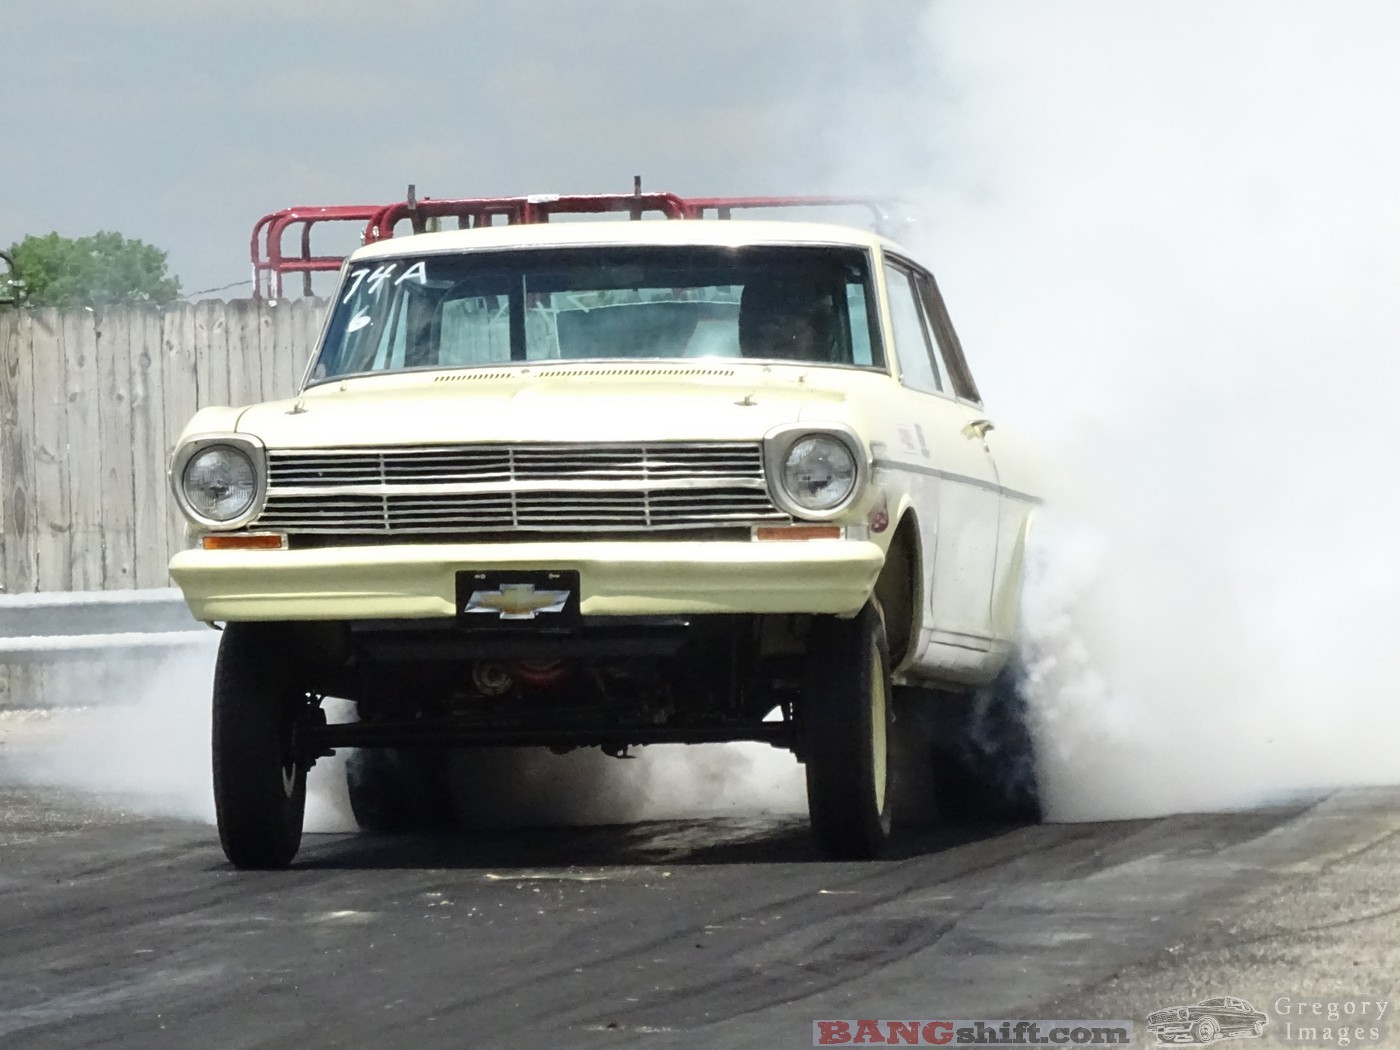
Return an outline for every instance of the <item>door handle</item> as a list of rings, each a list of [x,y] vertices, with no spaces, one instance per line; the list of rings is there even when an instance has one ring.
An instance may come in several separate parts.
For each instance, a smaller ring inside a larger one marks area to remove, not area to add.
[[[987,432],[996,428],[994,424],[990,419],[983,418],[968,423],[963,429],[964,435],[970,438],[974,437],[984,439]]]

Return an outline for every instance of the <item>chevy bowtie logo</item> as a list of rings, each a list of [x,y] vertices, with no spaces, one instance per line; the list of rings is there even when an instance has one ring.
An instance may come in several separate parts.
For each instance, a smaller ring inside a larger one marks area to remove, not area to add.
[[[472,591],[465,608],[466,613],[498,614],[501,619],[532,619],[541,613],[558,613],[563,611],[571,592],[566,590],[537,590],[534,584],[528,583],[513,584],[503,583],[498,590]]]

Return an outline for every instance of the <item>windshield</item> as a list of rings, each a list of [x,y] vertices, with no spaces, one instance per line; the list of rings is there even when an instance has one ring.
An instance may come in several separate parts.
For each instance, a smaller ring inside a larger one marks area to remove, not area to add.
[[[456,368],[556,360],[678,359],[740,357],[883,369],[884,358],[868,303],[873,302],[867,254],[859,249],[820,247],[590,247],[418,255],[376,261],[350,270],[338,291],[325,341],[312,369],[311,382],[347,375],[427,368]]]

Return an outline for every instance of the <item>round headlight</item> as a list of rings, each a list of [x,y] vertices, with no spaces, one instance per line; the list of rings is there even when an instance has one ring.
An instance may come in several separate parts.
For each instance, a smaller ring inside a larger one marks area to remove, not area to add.
[[[200,515],[212,521],[232,521],[248,511],[256,498],[257,476],[253,462],[243,450],[229,445],[211,445],[194,454],[185,465],[181,480],[184,494],[191,508]]]
[[[855,457],[844,441],[828,435],[810,435],[795,442],[788,451],[782,467],[782,483],[789,496],[797,506],[813,511],[829,511],[839,506],[851,496],[858,479],[858,466]]]

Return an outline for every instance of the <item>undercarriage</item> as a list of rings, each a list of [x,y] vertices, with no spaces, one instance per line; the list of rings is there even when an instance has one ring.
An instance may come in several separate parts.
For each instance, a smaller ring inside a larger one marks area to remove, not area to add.
[[[856,616],[726,614],[677,617],[587,618],[545,628],[508,620],[472,621],[236,622],[225,625],[214,682],[214,787],[220,834],[226,854],[240,868],[280,868],[292,863],[301,838],[308,770],[320,758],[351,748],[346,770],[351,807],[365,831],[392,831],[452,827],[451,775],[455,760],[483,772],[497,768],[483,748],[546,748],[557,753],[593,746],[616,758],[643,744],[758,741],[791,750],[805,766],[810,819],[817,847],[830,858],[859,859],[880,855],[895,828],[975,815],[987,799],[996,802],[991,819],[1033,818],[1038,811],[1028,739],[1014,689],[957,695],[893,685],[883,616],[873,600]],[[356,720],[329,724],[323,701],[330,696],[354,702]],[[487,775],[476,802],[489,808],[511,786]]]
[[[572,627],[499,626],[466,629],[453,621],[366,621],[299,629],[311,636],[330,634],[338,639],[324,652],[339,658],[309,668],[305,688],[310,695],[337,695],[356,702],[357,722],[325,725],[316,720],[297,728],[297,749],[308,758],[337,747],[469,746],[544,746],[560,751],[593,745],[615,755],[642,744],[759,741],[796,748],[794,701],[800,688],[806,624],[801,617],[713,616],[622,618]]]

